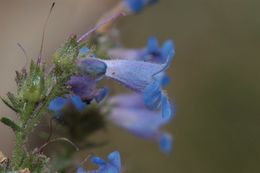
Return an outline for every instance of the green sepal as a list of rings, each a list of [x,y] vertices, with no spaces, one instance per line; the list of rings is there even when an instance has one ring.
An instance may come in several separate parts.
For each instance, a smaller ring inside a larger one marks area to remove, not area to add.
[[[3,116],[0,120],[2,123],[10,127],[13,131],[18,132],[16,131],[21,131],[21,127],[19,126],[14,122],[8,118],[4,117]]]

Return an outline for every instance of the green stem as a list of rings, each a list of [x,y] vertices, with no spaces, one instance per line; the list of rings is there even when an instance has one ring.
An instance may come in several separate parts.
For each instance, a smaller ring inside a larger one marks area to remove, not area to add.
[[[34,103],[26,103],[24,111],[20,118],[22,130],[16,133],[16,141],[14,151],[12,157],[12,168],[15,170],[19,169],[20,165],[21,166],[24,159],[26,157],[27,151],[25,147],[25,144],[28,136],[33,130],[35,128],[42,118],[50,100],[53,98],[54,94],[54,87],[52,90],[45,100],[36,107]]]
[[[24,146],[26,137],[25,136],[23,133],[24,132],[16,132],[16,141],[15,146],[12,157],[12,168],[15,170],[17,170],[20,166],[21,165],[23,160],[26,155],[26,150]]]

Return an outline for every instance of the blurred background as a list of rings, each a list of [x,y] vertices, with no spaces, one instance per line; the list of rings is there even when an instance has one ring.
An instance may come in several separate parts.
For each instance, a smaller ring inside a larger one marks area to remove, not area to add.
[[[171,37],[176,45],[176,57],[169,71],[172,81],[168,89],[168,93],[176,105],[177,113],[173,122],[165,128],[173,134],[175,140],[173,154],[166,156],[159,152],[157,144],[148,142],[137,138],[115,127],[111,127],[107,138],[111,139],[110,144],[95,151],[103,156],[113,149],[121,150],[123,163],[128,173],[156,173],[160,172],[195,173],[260,173],[260,74],[259,70],[260,62],[259,58],[260,52],[260,13],[259,9],[260,1],[254,0],[247,1],[239,0],[199,0],[195,1],[189,0],[161,0],[158,5],[148,8],[142,14],[127,17],[119,22],[118,27],[121,31],[122,38],[125,45],[129,47],[143,47],[146,43],[147,38],[152,35],[157,36],[161,42]],[[8,91],[15,91],[14,74],[14,69],[21,69],[25,61],[22,53],[16,45],[17,42],[21,43],[31,57],[36,57],[39,49],[43,23],[52,1],[28,0],[0,0],[0,79],[1,83],[0,92],[1,97]],[[56,0],[57,4],[48,26],[44,55],[48,58],[71,33],[80,34],[90,29],[98,18],[115,4],[118,0]],[[0,124],[0,149],[10,156],[12,147],[14,143],[14,136],[10,129]],[[15,118],[13,113],[0,103],[1,115],[9,115]]]

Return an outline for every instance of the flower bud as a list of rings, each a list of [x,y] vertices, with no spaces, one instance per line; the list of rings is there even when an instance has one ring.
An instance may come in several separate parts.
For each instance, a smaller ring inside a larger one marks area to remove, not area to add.
[[[107,66],[105,63],[99,60],[92,58],[86,58],[84,59],[79,62],[79,66],[80,70],[83,75],[87,75],[97,79],[98,78],[102,77],[106,72]]]
[[[68,41],[60,48],[54,53],[53,57],[53,61],[56,66],[63,71],[65,71],[69,70],[74,66],[76,58],[77,58],[79,51],[79,47],[76,38],[76,36],[71,36]]]
[[[37,64],[36,64],[32,61],[29,74],[24,82],[24,83],[19,93],[20,96],[25,100],[32,102],[38,102],[42,97],[44,90],[45,87],[44,82],[44,73],[42,68]]]

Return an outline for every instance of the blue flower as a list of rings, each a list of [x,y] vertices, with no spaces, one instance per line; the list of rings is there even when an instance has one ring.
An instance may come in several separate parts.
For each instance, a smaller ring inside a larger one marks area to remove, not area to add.
[[[93,163],[99,166],[99,168],[95,170],[86,171],[84,168],[80,167],[78,168],[76,173],[121,173],[121,164],[120,153],[118,151],[114,151],[108,155],[108,161],[106,161],[99,157],[95,156],[91,158],[92,163]]]
[[[172,40],[166,40],[160,48],[160,46],[157,39],[153,36],[148,39],[146,47],[141,49],[133,49],[119,48],[115,48],[108,51],[108,54],[111,58],[116,59],[122,59],[135,60],[152,62],[159,63],[166,63],[168,59],[169,60],[172,60],[175,54],[175,48],[174,44]]]
[[[161,113],[157,111],[153,111],[146,108],[142,100],[142,96],[137,94],[124,94],[126,95],[121,95],[113,97],[108,101],[112,106],[111,113],[109,117],[110,120],[117,125],[133,134],[146,139],[151,139],[158,142],[160,146],[161,151],[167,153],[171,151],[172,139],[170,135],[166,132],[161,132],[160,128],[169,122],[172,119],[165,119],[160,116]]]
[[[173,40],[167,40],[163,43],[162,47],[160,47],[157,39],[155,38],[157,37],[151,37],[148,39],[147,46],[146,50],[144,54],[144,59],[147,60],[163,63],[161,62],[165,63],[167,60],[171,60],[174,57],[175,53],[175,47],[172,41]]]
[[[86,103],[83,102],[79,96],[73,95],[65,98],[63,97],[57,97],[50,101],[48,108],[49,110],[54,112],[55,113],[55,117],[58,118],[61,116],[62,116],[62,110],[67,106],[72,106],[78,110],[79,111],[83,111],[86,107]]]
[[[167,119],[170,119],[172,115],[171,104],[166,94],[161,88],[166,84],[162,82],[164,78],[164,71],[167,69],[168,63],[164,64],[159,64],[139,61],[123,60],[107,60],[103,61],[107,64],[106,76],[114,80],[135,91],[143,94],[144,98],[144,102],[147,107],[151,109],[160,109],[161,107],[162,112],[162,116]]]
[[[124,2],[127,8],[134,13],[137,13],[143,10],[144,7],[148,5],[151,5],[157,2],[159,0],[124,0]]]
[[[162,77],[167,69],[170,63],[170,59],[166,62],[162,64],[141,61],[131,60],[110,60],[94,59],[86,58],[81,60],[79,65],[81,70],[86,74],[94,74],[98,73],[102,70],[102,75],[93,75],[95,76],[99,76],[99,78],[104,75],[109,78],[114,80],[127,87],[137,92],[144,94],[144,101],[147,106],[151,109],[158,109],[163,108],[162,115],[166,118],[170,118],[172,114],[171,111],[171,105],[169,100],[162,88],[164,85],[162,82]],[[104,67],[100,69],[99,67]],[[95,67],[98,67],[96,70]]]
[[[104,87],[99,89],[96,88],[97,81],[91,77],[90,77],[87,75],[83,76],[71,76],[70,80],[66,83],[69,87],[70,85],[70,89],[75,95],[80,96],[81,99],[89,103],[94,99],[95,99],[97,103],[101,102],[107,95],[108,93],[108,88]]]

